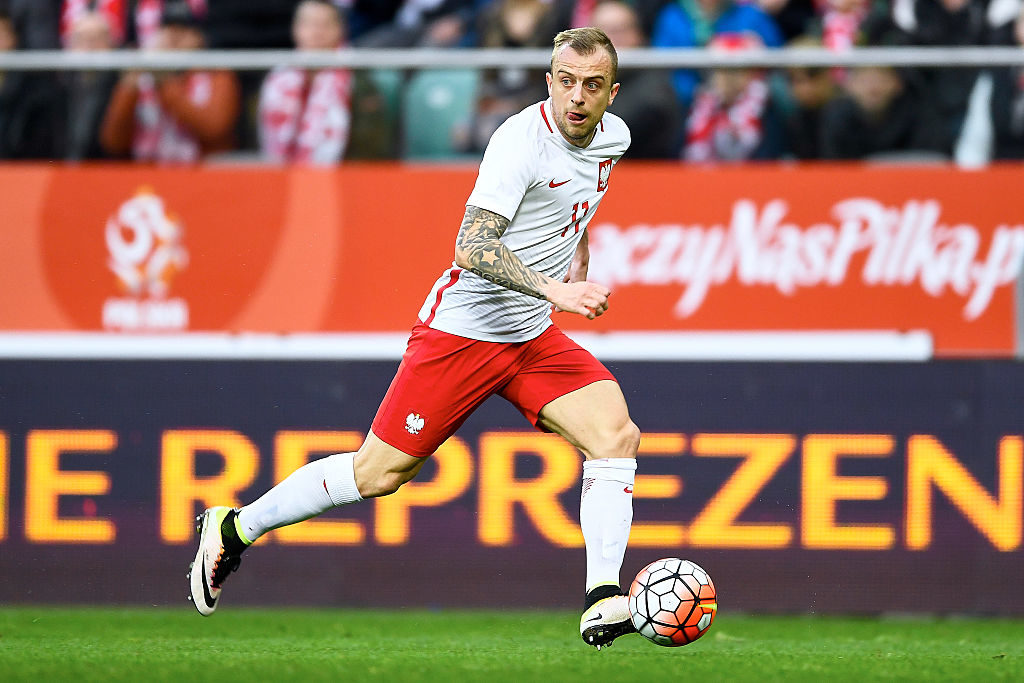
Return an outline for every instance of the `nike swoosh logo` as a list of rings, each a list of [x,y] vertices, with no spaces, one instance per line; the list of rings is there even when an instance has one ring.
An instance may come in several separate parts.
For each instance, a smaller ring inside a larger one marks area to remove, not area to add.
[[[628,486],[626,487],[624,487],[624,492],[627,493],[632,494],[633,492],[633,488]]]
[[[556,188],[567,183],[571,181],[571,179],[557,183],[552,179],[549,183],[549,187],[552,188]]]
[[[201,568],[203,573],[202,576],[202,582],[204,595],[204,599],[208,608],[215,608],[216,602],[209,590],[207,580],[208,574],[205,562],[205,553],[202,559]]]
[[[585,620],[585,624],[590,622],[599,620],[603,618],[603,614],[599,612],[597,615],[589,619]]]

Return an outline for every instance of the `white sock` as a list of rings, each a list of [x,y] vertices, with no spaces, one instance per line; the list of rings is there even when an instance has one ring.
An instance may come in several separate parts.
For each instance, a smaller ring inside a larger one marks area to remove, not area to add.
[[[312,461],[298,469],[255,501],[243,507],[238,514],[238,522],[245,541],[251,543],[270,530],[300,522],[320,514],[333,507],[362,500],[355,483],[353,464],[354,453],[342,453]]]
[[[619,586],[619,574],[629,536],[632,519],[632,493],[636,467],[636,458],[610,458],[584,461],[580,514],[581,525],[586,547],[587,567],[586,588],[588,592],[596,586],[611,584]]]

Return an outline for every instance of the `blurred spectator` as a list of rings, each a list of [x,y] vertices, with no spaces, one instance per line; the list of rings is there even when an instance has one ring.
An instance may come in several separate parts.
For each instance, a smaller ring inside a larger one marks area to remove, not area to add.
[[[757,0],[758,6],[773,18],[781,33],[784,43],[809,32],[812,21],[816,15],[816,5],[820,4],[821,0]]]
[[[545,0],[553,5],[553,12],[557,19],[556,24],[559,30],[572,27],[580,27],[593,25],[593,17],[597,7],[603,0]],[[622,0],[633,9],[639,21],[642,33],[646,36],[650,36],[656,18],[665,5],[672,0]]]
[[[593,15],[599,0],[566,0],[562,3],[564,6],[564,17],[561,23],[566,28],[573,28],[593,26]]]
[[[80,20],[88,15],[98,17],[107,27],[104,42],[109,44],[103,48],[96,47],[90,49],[110,49],[124,44],[128,38],[129,28],[130,2],[126,0],[63,0],[60,17],[60,36],[62,44],[65,48],[72,48],[73,34],[76,26]],[[99,21],[93,21],[93,28],[98,27]],[[83,49],[80,44],[79,49]]]
[[[625,120],[630,129],[632,137],[629,153],[630,159],[676,158],[679,147],[683,115],[676,97],[667,71],[654,69],[624,69],[620,67],[617,78],[621,87],[610,110]],[[621,0],[601,0],[590,17],[592,25],[603,30],[609,37],[617,50],[645,47],[646,40],[637,10]]]
[[[944,152],[942,136],[931,109],[923,105],[912,89],[908,88],[901,71],[888,67],[869,66],[850,69],[846,82],[846,93],[829,102],[822,113],[822,154],[827,159],[863,159],[876,155],[911,152]]]
[[[15,34],[19,37],[18,43],[19,49],[36,50],[36,49],[55,50],[60,48],[59,31],[61,4],[63,0],[8,0],[8,9],[10,18],[13,22]]]
[[[1011,66],[994,69],[991,102],[991,121],[994,133],[994,158],[999,159],[1024,159],[1024,66]],[[989,18],[991,23],[996,25],[993,43],[1024,47],[1024,3],[1017,0],[1015,3],[1003,2],[1000,9],[1009,16],[999,16],[990,9]]]
[[[534,102],[546,99],[547,93],[543,76],[544,69],[533,70],[515,67],[484,70],[478,98],[476,113],[464,140],[457,145],[465,152],[482,153],[492,134],[508,117]],[[551,3],[544,0],[497,0],[481,18],[481,41],[484,48],[542,47],[549,45],[558,30],[557,19]]]
[[[45,159],[57,157],[58,147],[55,133],[59,128],[59,95],[54,74],[30,72],[0,72],[0,159]],[[0,13],[0,51],[11,51],[19,48],[20,42],[11,15]]]
[[[782,35],[771,17],[755,5],[726,0],[680,0],[665,5],[657,17],[651,42],[652,46],[674,48],[703,47],[717,34],[727,33],[731,34],[750,33],[757,35],[764,46],[773,48],[782,46]],[[693,70],[676,70],[672,75],[677,94],[683,106],[688,108],[699,81],[698,73]]]
[[[668,0],[626,0],[626,4],[633,8],[637,15],[643,35],[649,37],[654,28],[654,20],[662,9],[668,2]],[[585,2],[591,2],[596,6],[601,0],[581,0]]]
[[[986,43],[989,29],[986,22],[986,0],[893,0],[892,17],[906,44],[922,46],[961,46],[982,45]],[[941,149],[950,154],[958,136],[966,113],[968,98],[979,72],[976,68],[954,67],[916,69],[916,78],[920,79],[926,98],[923,105],[937,112],[941,135]]]
[[[74,19],[70,27],[68,37],[68,49],[78,52],[106,51],[114,49],[116,38],[110,22],[110,17],[97,11],[83,13]]]
[[[100,127],[109,101],[117,81],[117,73],[110,71],[76,71],[62,72],[62,81],[65,93],[64,140],[64,157],[70,160],[99,159],[107,156],[99,142]],[[76,52],[104,51],[113,49],[115,41],[110,22],[111,16],[95,10],[78,15],[68,28],[67,49]]]
[[[358,44],[363,36],[394,21],[396,13],[402,0],[348,0],[347,12],[350,38],[354,43]]]
[[[152,47],[160,28],[160,20],[166,0],[59,0],[60,9],[59,26],[60,41],[66,48],[69,43],[71,29],[76,20],[86,13],[96,12],[106,17],[111,33],[111,41],[114,47],[128,45],[146,48]],[[187,2],[194,15],[207,19],[209,0],[174,0]],[[247,10],[247,16],[258,14],[260,6],[269,3],[280,5],[283,0],[244,0]],[[219,9],[218,16],[223,15],[226,7],[232,5],[232,0],[217,0],[213,5]],[[240,23],[241,17],[231,16],[233,23]],[[270,17],[259,17],[266,20]]]
[[[206,19],[208,0],[130,0],[132,4],[132,19],[129,23],[129,43],[142,48],[159,47],[162,31],[162,18],[166,6],[170,4],[186,4],[192,15],[198,20]],[[214,0],[215,5],[221,3],[226,0]]]
[[[815,4],[817,15],[808,25],[808,35],[813,36],[819,41],[819,46],[834,51],[845,51],[856,46],[877,45],[884,42],[893,43],[894,28],[889,17],[890,9],[887,0],[816,0]],[[830,72],[834,80],[840,84],[844,82],[847,73],[844,67],[833,67]]]
[[[269,48],[284,49],[292,46],[292,19],[300,0],[206,0],[208,5],[206,16],[206,30],[208,47],[216,49],[256,49]]]
[[[17,47],[17,36],[12,19],[2,6],[0,7],[0,52],[7,52],[14,51]]]
[[[558,6],[550,0],[523,0],[519,2],[511,2],[507,0],[494,0],[480,16],[480,41],[482,46],[487,48],[536,47],[548,45],[553,38],[564,26],[564,16],[558,12]]]
[[[235,75],[228,71],[208,71],[191,70],[183,72],[138,73],[130,72],[122,76],[114,92],[101,129],[101,143],[108,154],[123,155],[130,151],[136,160],[166,162],[195,162],[207,154],[230,149],[239,106],[239,87]],[[205,43],[201,20],[184,1],[171,0],[165,4],[153,50],[200,50]]]
[[[712,70],[708,81],[699,89],[687,122],[686,140],[683,155],[686,160],[698,162],[777,159],[781,156],[783,148],[781,125],[763,70],[747,68],[717,68]],[[753,34],[732,34],[724,33],[713,37],[707,48],[714,51],[728,51],[745,50],[762,47],[761,41]]]
[[[890,0],[757,0],[757,4],[774,19],[787,43],[796,38],[805,35],[814,36],[820,39],[822,46],[834,50],[847,49],[863,41],[862,31],[865,25],[890,14]]]
[[[260,146],[264,157],[275,162],[296,162],[310,164],[331,164],[339,162],[344,155],[350,132],[353,73],[344,69],[327,69],[312,71],[291,67],[279,67],[271,72],[264,81],[259,102]],[[303,0],[296,9],[292,29],[296,48],[301,51],[329,51],[338,49],[345,43],[345,25],[338,9],[328,0]]]
[[[786,74],[793,107],[785,116],[785,136],[788,150],[796,159],[809,160],[822,158],[821,142],[822,130],[822,114],[827,104],[838,95],[838,90],[829,68],[800,66],[787,68]],[[799,38],[789,43],[788,47],[799,48],[821,47],[820,41],[810,38]]]
[[[481,9],[490,4],[491,0],[354,0],[351,15],[356,28],[354,42],[361,47],[451,47],[468,44],[473,41],[467,38]]]
[[[874,24],[879,21],[887,21],[888,3],[875,0],[819,0],[818,7],[820,17],[815,23],[814,32],[819,34],[824,47],[836,51],[849,49],[858,44],[878,42],[871,37],[879,28]]]
[[[293,47],[292,32],[292,20],[299,0],[202,0],[206,5],[204,27],[207,48],[216,49],[287,49]],[[258,103],[261,89],[267,70],[245,70],[236,73],[240,89],[241,112],[235,130],[236,140],[241,148],[251,151],[258,149],[259,141]],[[145,0],[149,2],[159,2],[162,0]]]

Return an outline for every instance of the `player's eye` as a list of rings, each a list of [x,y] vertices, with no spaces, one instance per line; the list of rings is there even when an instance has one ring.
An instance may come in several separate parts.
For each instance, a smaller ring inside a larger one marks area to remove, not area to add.
[[[596,91],[598,88],[598,84],[595,82],[589,82],[587,85],[588,89],[592,91]]]
[[[571,86],[571,80],[567,78],[560,79],[563,86],[567,87]]]

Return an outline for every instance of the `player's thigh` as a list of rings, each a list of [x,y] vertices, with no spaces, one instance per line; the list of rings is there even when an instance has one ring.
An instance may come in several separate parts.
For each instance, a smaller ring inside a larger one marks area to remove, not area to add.
[[[378,438],[402,452],[414,456],[429,456],[454,433],[474,410],[508,380],[514,355],[510,352],[511,345],[482,342],[434,330],[420,323],[415,327],[401,364],[375,415],[370,429]]]
[[[385,442],[370,431],[355,456],[353,464],[356,484],[360,494],[364,499],[388,494],[393,492],[416,476],[428,457],[410,455]]]
[[[539,421],[543,427],[562,436],[584,453],[588,459],[616,457],[635,457],[640,437],[639,431],[630,419],[626,402],[618,383],[612,380],[599,380],[550,401],[540,410]]]

